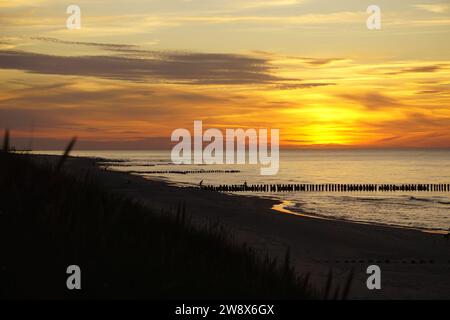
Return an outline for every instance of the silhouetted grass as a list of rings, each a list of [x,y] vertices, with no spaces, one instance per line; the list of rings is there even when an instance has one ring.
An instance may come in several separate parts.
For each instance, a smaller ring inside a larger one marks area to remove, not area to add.
[[[9,135],[9,131],[10,130],[6,129],[4,134],[4,138],[2,150],[4,152],[8,152],[10,147],[9,146],[10,142],[9,139],[10,141]]]
[[[66,148],[64,153],[57,163],[55,171],[58,172],[60,171],[69,156],[69,155],[75,144],[77,139],[76,137],[73,137]]]
[[[267,257],[260,257],[250,248],[233,244],[229,233],[218,225],[205,224],[204,228],[194,227],[187,214],[185,204],[180,204],[174,213],[155,212],[127,198],[104,190],[87,176],[74,177],[49,165],[37,164],[27,156],[0,151],[0,298],[216,298],[274,298],[307,299],[316,297],[316,293],[309,284],[309,275],[298,277],[291,266],[289,251],[283,264]],[[66,287],[66,267],[73,264],[79,265],[82,272],[82,290],[69,291]],[[61,168],[67,156],[62,158],[56,168]]]

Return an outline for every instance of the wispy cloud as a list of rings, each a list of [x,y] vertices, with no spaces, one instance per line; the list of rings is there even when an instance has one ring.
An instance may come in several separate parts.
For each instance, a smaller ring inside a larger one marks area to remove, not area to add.
[[[450,4],[446,3],[440,3],[436,4],[419,4],[413,5],[414,7],[418,9],[423,10],[434,13],[443,13],[448,12],[450,8]]]
[[[32,1],[24,0],[15,0],[13,1],[1,1],[0,4],[0,8],[14,8],[12,9],[23,7],[32,7],[46,2],[48,0],[36,0]]]
[[[368,109],[373,110],[381,109],[386,108],[399,106],[402,104],[393,98],[377,92],[367,92],[362,94],[358,93],[346,94],[339,95],[342,97],[352,101],[356,101]]]
[[[431,64],[415,66],[403,68],[402,69],[390,72],[387,72],[387,74],[392,75],[404,74],[411,73],[433,73],[438,72],[447,68],[448,64],[443,63],[440,63],[436,64]]]
[[[104,43],[92,42],[74,41],[70,41],[49,37],[31,37],[30,39],[60,44],[73,45],[78,45],[82,46],[95,47],[111,51],[121,51],[138,50],[139,47],[136,45],[124,44]]]
[[[327,83],[303,82],[301,83],[286,83],[275,85],[275,89],[286,90],[305,89],[319,87],[327,86],[336,85],[335,83]]]
[[[306,64],[313,66],[322,66],[330,64],[336,62],[345,60],[346,59],[338,58],[316,58],[302,57],[297,59],[303,60]]]

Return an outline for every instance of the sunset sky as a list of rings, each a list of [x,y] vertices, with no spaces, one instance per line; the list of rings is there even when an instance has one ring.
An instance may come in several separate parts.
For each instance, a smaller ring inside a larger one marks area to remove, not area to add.
[[[251,0],[132,0],[120,1],[0,0],[0,128],[9,128],[18,147],[32,146],[39,149],[60,148],[72,135],[80,138],[78,148],[120,149],[125,148],[153,149],[168,146],[171,132],[177,128],[193,129],[193,120],[203,120],[204,127],[227,128],[279,128],[282,147],[450,147],[450,1],[402,0],[395,1]],[[66,29],[66,7],[76,3],[81,9],[81,30]],[[372,4],[381,6],[382,30],[368,30],[366,8]]]

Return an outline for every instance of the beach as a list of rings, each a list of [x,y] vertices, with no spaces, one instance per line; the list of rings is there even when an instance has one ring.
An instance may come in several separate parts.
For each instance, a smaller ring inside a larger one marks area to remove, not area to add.
[[[173,186],[163,181],[157,181],[126,173],[109,171],[98,167],[95,159],[71,157],[64,168],[72,174],[81,175],[87,174],[109,190],[125,195],[157,210],[173,210],[181,203],[185,203],[187,212],[195,223],[218,222],[232,232],[237,242],[246,244],[261,253],[282,259],[289,247],[292,262],[298,273],[310,273],[313,284],[320,288],[324,287],[328,275],[331,269],[335,281],[344,283],[353,268],[354,276],[349,298],[354,299],[447,299],[450,295],[450,242],[441,234],[435,234],[416,230],[309,217],[290,214],[273,209],[280,205],[279,201],[248,196],[233,195],[191,188]],[[381,267],[381,290],[368,290],[366,284],[367,277],[366,268],[373,263]],[[49,156],[37,156],[40,160],[54,158]]]

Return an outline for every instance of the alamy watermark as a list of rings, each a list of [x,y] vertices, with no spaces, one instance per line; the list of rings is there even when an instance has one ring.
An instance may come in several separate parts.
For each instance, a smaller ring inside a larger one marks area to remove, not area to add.
[[[213,128],[208,129],[203,132],[203,126],[202,121],[194,121],[194,131],[192,135],[190,131],[183,128],[179,128],[173,131],[171,137],[171,141],[178,142],[172,149],[171,154],[171,159],[174,164],[261,164],[260,175],[274,175],[278,173],[279,167],[279,129],[270,129],[270,144],[268,141],[268,129],[225,129],[225,136],[221,130]],[[270,145],[270,155],[268,151]],[[208,143],[205,147],[204,143]]]
[[[367,288],[370,290],[375,290],[373,289],[380,290],[381,288],[381,268],[377,265],[371,265],[367,267],[366,273],[370,275],[367,279],[366,284]]]
[[[73,289],[80,290],[81,288],[81,270],[79,266],[77,265],[71,265],[67,267],[66,272],[69,275],[66,281],[66,285],[69,290],[75,290]]]
[[[67,15],[68,14],[72,14],[67,18],[66,23],[66,25],[67,29],[71,30],[76,29],[80,29],[81,27],[81,10],[79,6],[77,5],[69,5],[66,10]]]
[[[366,12],[371,15],[368,17],[366,21],[366,25],[369,30],[380,30],[381,28],[381,10],[379,6],[375,5],[371,5],[367,7]]]

